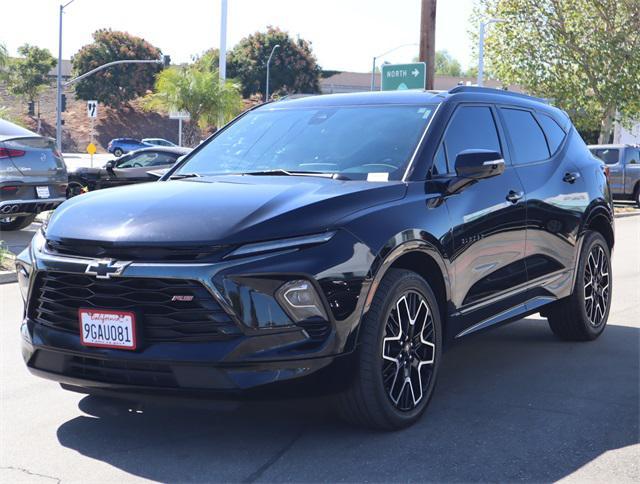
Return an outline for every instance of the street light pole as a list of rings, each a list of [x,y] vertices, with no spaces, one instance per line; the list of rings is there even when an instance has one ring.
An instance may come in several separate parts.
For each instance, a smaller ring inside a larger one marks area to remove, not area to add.
[[[375,77],[376,61],[377,59],[395,51],[401,48],[411,46],[417,46],[417,43],[410,43],[408,44],[403,44],[393,48],[379,55],[373,57],[373,60],[371,76],[371,86],[370,90],[373,91],[375,88]]]
[[[220,38],[219,61],[219,76],[223,83],[226,79],[226,48],[227,26],[227,0],[221,0],[221,19]]]
[[[493,23],[501,22],[505,22],[507,20],[495,18],[493,18],[486,21],[481,21],[479,31],[479,39],[478,54],[479,58],[478,65],[478,70],[477,85],[482,88],[483,85],[484,58],[484,43],[485,33],[486,27]]]
[[[269,100],[269,91],[270,69],[270,63],[273,55],[276,49],[277,49],[281,46],[277,43],[272,49],[267,61],[266,72],[266,79],[265,100],[263,101],[268,102]]]
[[[65,4],[61,4],[59,7],[59,42],[58,51],[57,74],[57,80],[56,125],[56,143],[58,151],[62,152],[62,127],[61,114],[62,92],[62,29],[64,9],[75,0],[71,0]]]

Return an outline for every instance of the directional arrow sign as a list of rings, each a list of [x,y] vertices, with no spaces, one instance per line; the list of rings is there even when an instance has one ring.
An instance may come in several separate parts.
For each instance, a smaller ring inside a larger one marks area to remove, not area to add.
[[[422,62],[418,63],[402,64],[383,64],[381,68],[381,75],[382,79],[381,86],[382,91],[392,90],[419,89],[424,89],[426,84],[426,64]]]

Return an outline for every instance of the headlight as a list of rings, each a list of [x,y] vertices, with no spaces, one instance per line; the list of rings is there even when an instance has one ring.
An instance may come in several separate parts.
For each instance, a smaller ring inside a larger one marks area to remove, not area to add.
[[[330,240],[335,234],[335,232],[325,232],[325,233],[307,236],[295,237],[290,238],[264,242],[246,244],[241,246],[226,256],[226,258],[233,257],[250,255],[280,250],[296,248],[324,243]]]
[[[276,292],[276,298],[280,304],[294,321],[298,322],[317,317],[327,320],[327,315],[322,304],[320,297],[312,284],[306,280],[293,280],[282,285]]]

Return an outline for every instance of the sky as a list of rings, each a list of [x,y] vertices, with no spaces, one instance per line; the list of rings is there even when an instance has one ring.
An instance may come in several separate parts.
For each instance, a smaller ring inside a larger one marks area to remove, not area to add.
[[[362,72],[370,71],[373,57],[400,45],[418,43],[421,0],[228,0],[227,47],[231,47],[247,35],[273,25],[312,42],[313,50],[322,69]],[[171,56],[173,63],[188,62],[193,55],[220,45],[220,0],[74,0],[65,10],[63,36],[63,58],[68,58],[92,40],[91,33],[100,28],[125,31],[144,38]],[[57,57],[59,0],[3,0],[0,42],[5,44],[12,56],[19,46],[28,43],[47,48]],[[471,44],[467,33],[468,23],[474,0],[439,0],[437,7],[436,50],[448,50],[467,69],[471,61]],[[410,62],[418,55],[418,49],[417,45],[401,48],[380,60],[391,62]]]

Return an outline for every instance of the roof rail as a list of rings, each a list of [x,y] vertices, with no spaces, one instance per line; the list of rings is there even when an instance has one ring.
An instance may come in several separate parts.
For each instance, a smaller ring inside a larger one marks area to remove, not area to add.
[[[504,95],[526,99],[544,103],[549,104],[548,100],[524,94],[506,90],[474,86],[464,86],[457,86],[448,91],[450,95],[451,94],[468,92],[475,93],[482,93],[491,94]]]

